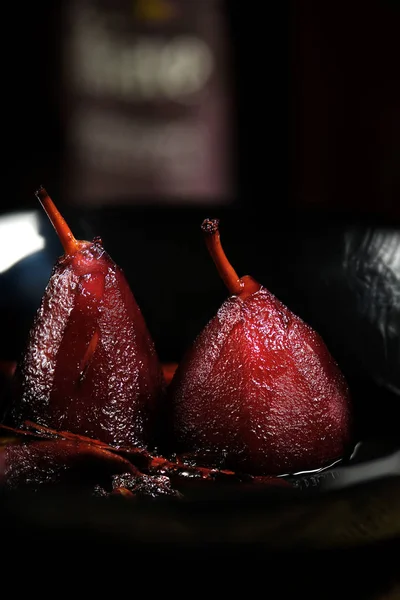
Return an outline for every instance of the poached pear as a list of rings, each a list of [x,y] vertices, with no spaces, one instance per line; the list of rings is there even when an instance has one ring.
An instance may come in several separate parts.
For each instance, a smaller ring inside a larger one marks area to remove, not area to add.
[[[200,462],[251,474],[285,474],[321,468],[343,457],[350,440],[351,426],[351,397],[346,379],[319,334],[263,286],[249,276],[239,277],[227,259],[221,245],[218,219],[207,219],[201,224],[207,247],[230,294],[188,350],[176,370],[169,387],[169,415],[174,451],[187,455]]]
[[[99,237],[90,242],[76,240],[71,231],[44,188],[40,187],[36,194],[56,230],[65,252],[55,264],[30,333],[26,350],[16,373],[16,391],[5,421],[18,428],[27,420],[58,430],[65,430],[104,441],[109,444],[143,446],[151,445],[157,412],[165,392],[165,382],[155,346],[143,316],[123,272],[105,251]]]

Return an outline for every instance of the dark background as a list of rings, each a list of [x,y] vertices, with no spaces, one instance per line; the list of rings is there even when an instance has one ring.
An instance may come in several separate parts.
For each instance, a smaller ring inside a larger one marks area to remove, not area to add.
[[[4,127],[7,132],[3,166],[8,185],[2,195],[2,213],[35,207],[34,190],[43,182],[78,237],[102,236],[106,249],[125,272],[148,323],[163,362],[177,361],[227,295],[207,253],[199,231],[203,217],[216,216],[221,219],[221,234],[226,252],[240,275],[250,273],[320,332],[360,397],[373,420],[377,419],[374,402],[364,402],[364,396],[387,398],[390,405],[397,404],[400,387],[400,290],[399,255],[400,193],[400,86],[399,59],[400,3],[393,0],[330,3],[313,0],[285,2],[254,3],[224,2],[232,59],[234,193],[227,207],[210,202],[198,207],[160,203],[149,207],[137,200],[131,206],[83,207],[68,205],[65,186],[61,182],[64,171],[65,130],[60,111],[62,78],[60,33],[62,24],[59,4],[42,2],[8,5],[5,10],[14,37],[7,43],[5,72],[6,92],[3,96]],[[62,249],[45,215],[41,215],[43,232],[48,242],[45,251],[24,260],[0,277],[1,309],[5,316],[0,342],[1,360],[17,360],[22,351],[31,322],[54,262]]]
[[[264,207],[273,210],[277,202],[292,206],[323,206],[338,210],[375,213],[395,218],[400,216],[400,178],[398,166],[400,155],[400,93],[398,33],[400,22],[400,4],[395,0],[384,0],[324,3],[313,0],[269,3],[264,13],[259,4],[244,5],[236,1],[223,3],[234,60],[233,68],[235,113],[232,125],[235,139],[236,191],[234,200],[242,205]],[[13,33],[12,43],[4,40],[6,56],[4,77],[6,92],[3,96],[3,112],[7,136],[4,169],[12,186],[2,198],[3,208],[31,204],[33,189],[44,179],[58,199],[63,194],[58,185],[63,164],[63,124],[60,118],[60,90],[62,74],[60,57],[61,3],[36,2],[24,5],[23,11],[17,3],[5,5],[5,19]]]

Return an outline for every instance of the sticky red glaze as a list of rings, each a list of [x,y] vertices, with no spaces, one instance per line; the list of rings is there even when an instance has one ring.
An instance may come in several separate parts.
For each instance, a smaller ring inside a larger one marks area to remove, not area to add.
[[[170,385],[173,431],[179,451],[195,453],[200,460],[210,461],[228,468],[255,474],[280,474],[318,468],[342,456],[350,436],[350,396],[344,377],[318,334],[265,289],[265,287],[243,299],[234,295],[229,298],[199,336],[178,368]]]
[[[20,426],[24,420],[30,420],[49,427],[67,430],[114,444],[147,445],[152,439],[153,422],[163,396],[165,384],[155,348],[140,310],[122,272],[110,258],[99,243],[88,243],[73,255],[64,257],[56,264],[42,300],[19,373],[22,390],[11,410],[11,425]]]
[[[127,460],[116,454],[86,443],[67,440],[53,440],[22,444],[12,444],[0,449],[0,486],[11,489],[18,489],[24,485],[33,488],[43,485],[75,481],[84,483],[88,485],[97,483],[103,479],[107,481],[115,474],[129,473],[132,477],[138,473],[134,466]]]

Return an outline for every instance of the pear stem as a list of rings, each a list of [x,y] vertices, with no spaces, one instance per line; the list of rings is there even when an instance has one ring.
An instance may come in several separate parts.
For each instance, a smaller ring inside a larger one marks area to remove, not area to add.
[[[244,282],[240,279],[227,258],[221,244],[219,230],[219,219],[205,219],[200,227],[205,236],[205,241],[209,252],[216,266],[218,271],[228,290],[231,294],[236,295],[240,294],[243,290],[244,286]]]
[[[35,194],[44,209],[52,224],[60,240],[66,254],[71,255],[78,251],[80,244],[75,238],[66,222],[58,210],[44,187],[41,185]]]

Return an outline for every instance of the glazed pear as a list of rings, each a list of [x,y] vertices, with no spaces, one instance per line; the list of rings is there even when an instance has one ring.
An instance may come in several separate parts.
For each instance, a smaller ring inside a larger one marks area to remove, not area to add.
[[[199,335],[178,366],[169,388],[170,421],[176,451],[190,456],[201,462],[252,474],[284,474],[320,468],[342,457],[350,438],[351,404],[349,389],[344,377],[320,336],[265,288],[249,276],[239,277],[228,261],[221,245],[217,220],[206,220],[201,225],[209,251],[223,280],[231,294]]]
[[[30,333],[27,347],[17,372],[18,392],[9,412],[8,421],[18,428],[26,419],[59,430],[66,430],[114,444],[147,446],[151,443],[157,412],[164,395],[165,383],[155,347],[142,314],[122,271],[105,251],[99,238],[95,238],[92,242],[76,240],[44,188],[41,187],[36,194],[60,238],[65,253],[55,264]]]

